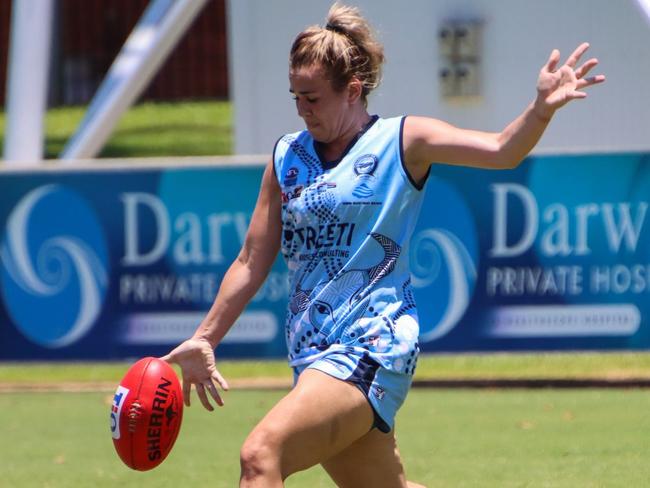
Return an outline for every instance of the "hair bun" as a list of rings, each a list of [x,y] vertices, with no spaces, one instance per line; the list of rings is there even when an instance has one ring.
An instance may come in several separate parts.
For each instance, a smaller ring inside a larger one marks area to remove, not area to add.
[[[362,85],[362,103],[367,104],[366,96],[378,85],[381,78],[381,67],[384,60],[383,46],[377,40],[368,21],[362,16],[358,8],[343,5],[337,2],[329,10],[324,27],[313,25],[299,33],[292,45],[290,53],[290,68],[295,69],[305,66],[319,65],[324,69],[335,90],[339,91],[345,88],[352,78],[358,79]]]
[[[347,35],[347,33],[345,29],[340,26],[333,24],[328,22],[325,26],[325,29],[343,35]]]

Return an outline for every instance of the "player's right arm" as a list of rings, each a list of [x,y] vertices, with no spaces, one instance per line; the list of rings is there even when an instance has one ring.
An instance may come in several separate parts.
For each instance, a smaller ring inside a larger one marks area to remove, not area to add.
[[[281,231],[281,190],[274,173],[272,160],[265,169],[257,202],[241,251],[224,276],[213,304],[191,339],[186,341],[161,359],[178,364],[182,370],[184,401],[189,406],[191,384],[195,385],[199,398],[206,409],[213,410],[206,393],[206,388],[219,406],[224,404],[213,381],[228,390],[228,384],[215,367],[214,349],[220,342],[265,280],[277,256],[280,247]]]

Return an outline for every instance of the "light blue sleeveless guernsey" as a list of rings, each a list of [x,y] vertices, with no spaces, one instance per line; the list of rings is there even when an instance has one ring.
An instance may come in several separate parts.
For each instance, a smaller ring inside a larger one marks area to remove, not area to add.
[[[371,124],[351,145],[340,161],[327,164],[321,162],[312,137],[307,130],[283,136],[274,149],[274,169],[282,190],[282,252],[289,269],[290,294],[286,325],[286,335],[290,365],[300,371],[321,358],[337,356],[332,374],[345,379],[348,372],[366,379],[369,388],[378,370],[383,369],[407,378],[406,390],[414,371],[418,350],[418,320],[410,279],[408,247],[421,206],[424,192],[411,180],[403,165],[401,141],[404,117],[385,119],[373,117]],[[376,385],[375,398],[385,396],[385,386]],[[395,410],[403,400],[395,399]],[[385,419],[391,426],[393,419]]]

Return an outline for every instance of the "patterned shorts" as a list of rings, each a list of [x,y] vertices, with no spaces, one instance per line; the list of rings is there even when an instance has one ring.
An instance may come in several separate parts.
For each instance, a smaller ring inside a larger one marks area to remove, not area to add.
[[[405,399],[411,384],[412,376],[408,374],[398,373],[384,368],[366,351],[362,352],[358,351],[334,351],[317,359],[311,363],[294,367],[294,384],[301,373],[308,368],[315,369],[341,380],[354,384],[364,393],[374,412],[375,420],[373,427],[378,428],[381,432],[388,433],[393,429],[396,414]]]

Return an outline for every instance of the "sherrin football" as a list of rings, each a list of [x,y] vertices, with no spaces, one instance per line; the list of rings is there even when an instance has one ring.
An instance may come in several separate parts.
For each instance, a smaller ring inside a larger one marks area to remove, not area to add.
[[[126,465],[134,470],[145,471],[157,466],[169,455],[180,430],[183,411],[182,389],[175,371],[167,362],[153,357],[148,357],[140,360],[131,366],[117,388],[112,404],[110,416],[111,431],[114,445],[119,456]]]

